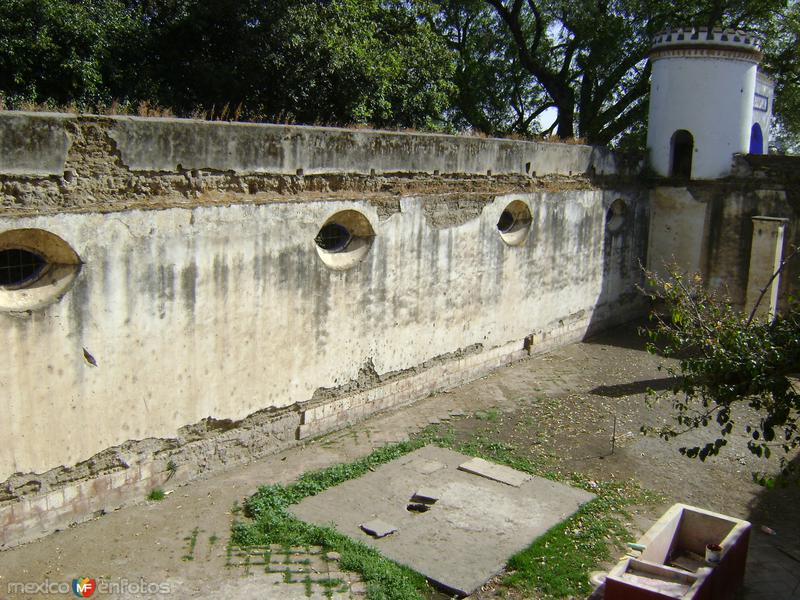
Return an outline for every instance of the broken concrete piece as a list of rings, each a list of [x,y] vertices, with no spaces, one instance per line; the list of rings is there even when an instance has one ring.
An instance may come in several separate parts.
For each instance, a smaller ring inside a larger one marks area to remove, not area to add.
[[[439,500],[439,492],[432,488],[426,488],[419,488],[413,495],[411,499],[415,502],[419,502],[427,504],[432,504]]]
[[[470,473],[484,477],[502,483],[516,487],[520,487],[524,483],[532,479],[532,475],[501,465],[495,464],[480,458],[472,458],[472,459],[459,465],[457,469]]]
[[[376,519],[360,525],[360,527],[364,532],[377,538],[382,538],[398,530],[395,526],[378,519]]]

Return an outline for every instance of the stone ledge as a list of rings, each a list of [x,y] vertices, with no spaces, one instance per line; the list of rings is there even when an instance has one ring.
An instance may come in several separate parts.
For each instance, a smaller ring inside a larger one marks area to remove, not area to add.
[[[437,134],[265,124],[210,122],[199,120],[13,112],[0,112],[0,174],[45,175],[62,175],[69,144],[66,126],[81,127],[94,123],[107,127],[125,166],[135,172],[182,172],[205,169],[232,173],[267,173],[283,175],[411,173],[493,175],[618,175],[627,169],[617,155],[608,149],[577,144],[524,141]]]

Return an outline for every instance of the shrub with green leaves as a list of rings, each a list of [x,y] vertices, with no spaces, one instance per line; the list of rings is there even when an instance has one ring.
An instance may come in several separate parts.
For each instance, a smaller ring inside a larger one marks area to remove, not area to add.
[[[647,330],[650,340],[648,351],[678,359],[678,366],[665,369],[677,379],[672,390],[675,424],[655,430],[663,439],[671,439],[684,433],[707,427],[713,439],[702,445],[680,448],[680,453],[703,460],[718,453],[738,426],[749,435],[748,448],[756,456],[768,458],[775,449],[788,453],[799,446],[798,413],[800,409],[800,396],[791,379],[800,371],[800,320],[796,304],[792,302],[788,311],[771,319],[758,318],[756,308],[744,313],[720,292],[706,288],[700,275],[688,276],[671,267],[667,279],[648,273],[652,298],[662,300],[664,309],[651,313],[652,327]],[[743,411],[745,421],[738,423],[733,410],[739,405],[747,405],[753,411]],[[787,455],[780,461],[785,472],[788,468]]]

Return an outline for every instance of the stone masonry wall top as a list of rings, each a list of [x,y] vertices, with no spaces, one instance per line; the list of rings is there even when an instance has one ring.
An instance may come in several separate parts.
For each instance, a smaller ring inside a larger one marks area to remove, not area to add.
[[[69,141],[64,123],[75,115],[44,113],[31,114],[10,112],[0,112],[0,173],[10,175],[22,175],[45,176],[53,174],[62,175],[69,145]]]
[[[77,120],[103,121],[110,125],[109,134],[116,144],[122,163],[132,171],[153,172],[200,169],[239,173],[308,174],[431,173],[565,175],[592,173],[599,175],[616,175],[621,170],[616,155],[607,149],[575,144],[547,143],[434,134],[259,124],[210,122],[182,119],[61,115],[42,113],[0,112],[0,175],[62,175],[69,145],[68,125]]]

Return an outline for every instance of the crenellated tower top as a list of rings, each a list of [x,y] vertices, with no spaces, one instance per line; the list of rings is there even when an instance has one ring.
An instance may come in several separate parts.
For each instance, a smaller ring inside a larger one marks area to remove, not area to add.
[[[650,54],[650,59],[654,61],[663,58],[681,56],[714,57],[745,60],[757,63],[761,61],[762,56],[760,39],[751,33],[741,30],[699,27],[699,28],[688,27],[663,30],[654,37]]]

